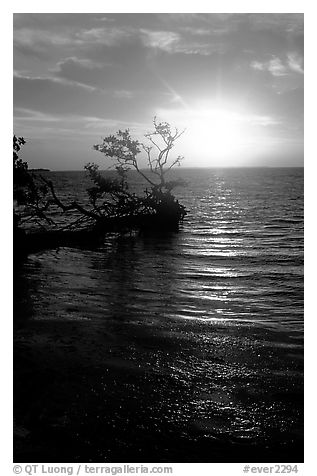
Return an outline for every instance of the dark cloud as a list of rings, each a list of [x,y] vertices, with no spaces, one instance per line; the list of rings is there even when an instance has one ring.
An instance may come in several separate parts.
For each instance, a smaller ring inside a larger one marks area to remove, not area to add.
[[[105,119],[109,118],[119,120],[123,118],[133,122],[136,118],[141,117],[143,113],[151,117],[152,105],[158,106],[168,106],[172,98],[172,94],[164,92],[160,94],[151,91],[141,92],[133,92],[123,89],[112,89],[104,91],[99,89],[95,89],[78,82],[57,78],[36,78],[17,76],[14,79],[15,101],[15,106],[19,108],[36,111],[51,115],[78,116],[88,116],[97,117]]]

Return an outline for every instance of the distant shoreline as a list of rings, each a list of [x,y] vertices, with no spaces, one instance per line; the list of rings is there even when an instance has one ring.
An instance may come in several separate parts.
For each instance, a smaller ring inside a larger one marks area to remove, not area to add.
[[[235,166],[225,167],[217,167],[213,166],[209,167],[183,167],[182,165],[181,170],[224,170],[251,169],[255,169],[259,170],[264,169],[304,169],[304,166],[241,166],[233,167]],[[82,169],[67,169],[63,170],[41,169],[28,169],[31,171],[37,171],[60,172],[86,172]],[[116,169],[98,169],[102,172],[110,171],[114,171]],[[143,171],[149,170],[146,168],[139,169]]]
[[[32,168],[28,170],[31,172],[51,172],[52,170],[45,168]],[[56,171],[57,173],[57,170]]]

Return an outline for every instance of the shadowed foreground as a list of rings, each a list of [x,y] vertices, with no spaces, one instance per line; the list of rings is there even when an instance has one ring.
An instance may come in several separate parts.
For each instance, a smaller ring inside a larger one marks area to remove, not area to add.
[[[285,350],[274,343],[274,333],[256,330],[251,327],[231,326],[199,322],[160,324],[159,320],[150,325],[138,322],[111,323],[109,327],[88,321],[72,322],[35,322],[16,330],[14,386],[16,424],[14,462],[83,462],[87,461],[136,462],[303,462],[302,427],[302,363],[300,354],[289,354],[285,360]],[[261,353],[254,352],[261,346]]]

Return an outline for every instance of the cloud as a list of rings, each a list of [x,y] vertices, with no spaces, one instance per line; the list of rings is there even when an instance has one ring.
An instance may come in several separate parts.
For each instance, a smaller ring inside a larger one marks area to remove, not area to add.
[[[122,28],[118,28],[106,25],[99,28],[89,28],[89,29],[73,27],[68,29],[61,27],[52,29],[52,28],[42,29],[44,28],[27,28],[29,27],[16,28],[14,32],[14,46],[16,50],[23,54],[30,56],[45,58],[45,55],[50,55],[57,54],[61,52],[68,53],[69,57],[77,57],[79,54],[72,54],[78,51],[79,47],[83,52],[88,52],[93,49],[98,45],[111,46],[117,45],[128,41],[131,37],[135,36],[135,32],[130,27]]]
[[[19,121],[23,120],[27,123],[33,123],[36,128],[39,122],[51,123],[54,131],[56,127],[56,123],[64,125],[64,129],[70,130],[71,128],[75,130],[80,130],[80,135],[83,130],[106,128],[114,128],[125,125],[127,128],[131,123],[128,121],[113,119],[107,119],[103,117],[80,115],[71,114],[67,116],[63,114],[56,114],[44,113],[39,111],[26,108],[21,108],[17,107],[15,110],[15,121]]]
[[[74,57],[68,57],[59,61],[50,71],[56,75],[50,79],[68,82],[86,88],[93,90],[102,89],[95,80],[96,76],[98,77],[104,65],[96,61],[90,59]]]
[[[290,53],[287,55],[288,61],[288,65],[291,70],[298,73],[303,74],[304,74],[303,65],[303,58],[301,57],[296,53]]]
[[[258,13],[251,13],[247,15],[248,21],[254,31],[262,30],[271,31],[284,32],[288,34],[302,34],[304,29],[304,15],[301,13]],[[241,18],[243,16],[240,14]]]
[[[91,43],[96,44],[96,43],[103,44],[108,46],[112,46],[124,41],[128,40],[133,34],[133,30],[129,28],[122,28],[112,27],[104,26],[106,27],[94,28],[80,31],[75,35],[76,41],[87,44]]]
[[[140,32],[141,33],[141,37],[145,46],[152,48],[157,48],[165,51],[170,52],[174,51],[176,45],[180,42],[181,38],[179,34],[174,32],[166,31],[155,31],[142,29]]]
[[[277,57],[273,57],[268,61],[264,62],[256,61],[251,62],[250,66],[255,70],[266,72],[268,72],[273,76],[278,77],[287,75],[293,72],[299,73],[303,74],[302,59],[298,54],[294,53],[288,53],[285,61],[283,61]]]
[[[96,88],[87,84],[82,83],[75,80],[65,78],[61,77],[51,76],[30,76],[22,74],[16,70],[14,73],[14,79],[17,79],[36,82],[37,81],[42,84],[47,83],[57,83],[68,86],[80,88],[89,91],[96,91]]]
[[[146,117],[150,120],[159,104],[166,105],[170,102],[171,96],[165,92],[151,91],[138,92],[117,88],[111,88],[104,90],[84,86],[62,78],[48,77],[44,78],[15,75],[14,80],[14,107],[19,110],[33,110],[48,117],[62,116],[67,117],[74,116],[97,117],[106,118],[110,115],[113,119],[128,122],[135,122]],[[37,115],[38,119],[45,116]]]
[[[99,69],[103,67],[104,65],[98,62],[85,58],[79,58],[75,56],[71,56],[73,57],[68,57],[63,59],[57,63],[55,70],[59,72],[62,71],[65,66],[72,65],[77,65],[83,68],[88,69]]]
[[[209,39],[202,39],[203,36],[208,35],[208,30],[200,29],[196,30],[192,28],[188,29],[182,28],[179,32],[147,30],[141,28],[140,32],[142,41],[145,47],[163,51],[172,54],[199,55],[205,56],[217,53],[223,53],[224,51],[223,45],[221,42],[211,43]],[[182,34],[184,31],[187,35]]]
[[[262,63],[257,61],[254,61],[251,63],[251,67],[256,70],[261,71],[269,72],[270,73],[274,76],[283,76],[287,74],[288,72],[287,68],[282,62],[280,58],[274,57],[270,60]]]
[[[145,93],[149,90],[162,90],[161,86],[151,71],[144,50],[138,45],[130,44],[126,46],[104,46],[100,49],[96,48],[94,51],[94,57],[90,56],[86,59],[78,59],[78,57],[69,57],[59,61],[51,70],[57,77],[76,82],[105,92],[112,91],[144,91]]]
[[[180,30],[184,32],[184,33],[188,33],[193,36],[210,36],[212,32],[210,28],[197,27],[183,26],[185,27],[180,27]]]
[[[58,32],[58,33],[51,31],[43,29],[20,28],[15,31],[14,38],[14,44],[17,46],[27,46],[42,50],[49,46],[56,46],[60,47],[62,46],[75,44],[78,40],[72,36],[71,32]]]
[[[102,104],[107,102],[100,91],[98,91],[93,88],[62,78],[48,77],[44,78],[40,77],[31,77],[15,75],[14,80],[14,106],[18,108],[36,110],[44,114],[55,115],[59,114],[70,115],[79,115],[84,113],[86,116],[88,110],[90,115],[94,115],[96,111],[100,111]]]
[[[169,24],[177,27],[191,29],[193,34],[196,28],[198,34],[203,31],[205,32],[209,31],[209,34],[220,35],[233,32],[242,28],[254,31],[254,32],[265,31],[271,32],[274,31],[292,34],[302,34],[304,27],[304,15],[300,13],[214,13],[210,14],[200,13],[173,13],[169,14],[158,14],[162,23]]]
[[[16,107],[14,111],[14,115],[15,121],[19,121],[22,120],[26,122],[52,122],[57,123],[55,122],[60,122],[62,116],[58,116],[46,113],[43,113],[39,111],[35,111],[31,109],[25,108]]]

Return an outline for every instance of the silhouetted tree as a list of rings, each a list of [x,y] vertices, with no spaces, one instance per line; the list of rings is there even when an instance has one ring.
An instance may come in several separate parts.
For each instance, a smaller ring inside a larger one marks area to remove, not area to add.
[[[53,236],[61,242],[67,236],[70,240],[76,236],[69,233],[77,233],[76,237],[83,236],[85,240],[89,238],[89,234],[79,235],[83,230],[89,230],[96,235],[107,231],[131,229],[177,229],[179,223],[186,214],[186,210],[171,193],[173,188],[183,183],[178,180],[167,180],[167,172],[180,163],[182,157],[170,158],[169,154],[175,142],[183,133],[176,129],[172,131],[168,123],[158,123],[154,118],[154,131],[145,135],[151,145],[145,145],[131,138],[129,130],[122,131],[104,138],[102,144],[93,146],[95,150],[103,153],[108,158],[114,159],[114,167],[117,174],[113,177],[103,175],[96,164],[88,163],[85,167],[93,184],[87,191],[89,204],[84,205],[75,200],[65,202],[59,196],[51,179],[47,176],[29,171],[28,164],[19,157],[19,153],[25,142],[23,137],[13,137],[14,196],[15,201],[14,218],[16,236],[21,237],[21,230],[26,222],[34,223],[50,235],[41,234],[44,248],[46,242],[54,243]],[[149,186],[139,195],[130,191],[127,176],[128,170],[134,168]],[[52,211],[58,211],[67,215],[67,223],[62,226],[54,221]],[[137,157],[142,150],[146,152],[148,171],[141,169]],[[154,147],[158,153],[153,157]],[[34,232],[31,239],[36,240]]]
[[[168,122],[159,122],[154,118],[154,130],[144,136],[149,144],[142,143],[132,138],[128,129],[124,131],[119,130],[116,135],[111,135],[104,138],[102,143],[95,145],[94,149],[104,154],[107,158],[114,159],[116,169],[121,180],[122,191],[127,191],[127,171],[132,168],[136,170],[151,187],[145,190],[145,196],[134,203],[135,210],[142,206],[148,213],[156,216],[157,221],[160,226],[170,226],[173,221],[176,226],[186,213],[186,209],[175,199],[171,192],[176,186],[185,184],[179,180],[167,180],[166,175],[174,166],[179,166],[183,157],[179,156],[171,158],[170,153],[176,142],[185,131],[173,130]],[[96,165],[89,164],[88,169],[93,180],[98,184],[96,192],[100,193],[102,189],[102,177]],[[147,161],[147,172],[140,168],[138,157],[142,150],[146,153]],[[128,205],[131,205],[131,195],[129,194]],[[150,224],[154,226],[154,216]]]
[[[14,135],[13,138],[13,196],[15,204],[14,213],[14,223],[16,227],[21,221],[27,221],[35,217],[42,219],[50,223],[50,219],[44,213],[49,207],[50,203],[43,204],[48,193],[48,189],[45,183],[39,183],[34,175],[29,171],[27,162],[23,161],[19,156],[19,153],[22,147],[26,142],[23,137],[18,137]]]

